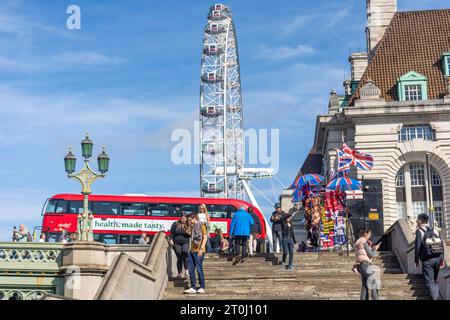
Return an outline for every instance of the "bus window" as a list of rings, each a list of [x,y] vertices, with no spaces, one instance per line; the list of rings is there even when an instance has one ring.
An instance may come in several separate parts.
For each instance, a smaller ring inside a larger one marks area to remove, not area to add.
[[[139,240],[141,237],[141,235],[134,235],[136,236],[132,236],[132,244],[139,244]]]
[[[182,205],[176,204],[171,204],[173,205],[169,205],[169,212],[168,216],[173,217],[180,217],[181,213],[183,212],[182,209]]]
[[[233,206],[229,206],[230,213],[229,217],[232,219],[234,215],[234,214],[237,210],[237,208]]]
[[[63,200],[53,199],[49,201],[46,209],[46,213],[66,213],[67,211],[67,201]]]
[[[186,204],[182,204],[181,207],[182,212],[183,212],[188,215],[192,213],[197,213],[199,212],[198,205]]]
[[[154,216],[168,216],[171,208],[170,207],[168,204],[149,204],[149,215]]]
[[[106,244],[117,244],[117,236],[112,234],[94,234],[94,241],[95,241]]]
[[[207,209],[209,214],[210,214],[211,218],[229,218],[230,216],[230,206],[228,205],[207,205]]]
[[[131,244],[131,235],[119,235],[119,244]]]
[[[92,212],[95,214],[117,215],[118,211],[118,203],[114,202],[99,202],[95,201],[97,202],[92,202]]]
[[[130,215],[143,216],[147,214],[147,206],[146,204],[136,203],[122,203],[121,206],[121,214],[124,215]]]
[[[74,213],[79,214],[83,213],[83,201],[70,201],[69,204],[69,213]]]

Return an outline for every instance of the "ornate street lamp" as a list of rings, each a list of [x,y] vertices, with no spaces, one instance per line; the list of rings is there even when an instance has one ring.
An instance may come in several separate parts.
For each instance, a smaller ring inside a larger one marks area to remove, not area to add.
[[[91,192],[92,183],[97,179],[105,177],[106,172],[108,171],[110,158],[106,153],[104,146],[102,152],[98,157],[98,168],[100,173],[97,173],[92,170],[89,164],[89,160],[92,155],[93,143],[89,138],[88,134],[86,132],[86,138],[81,142],[82,154],[84,158],[84,165],[80,172],[75,174],[76,158],[72,153],[70,146],[69,149],[69,153],[64,157],[65,169],[68,177],[78,180],[82,186],[82,193],[84,197],[83,208],[83,213],[78,215],[77,222],[77,240],[86,241],[93,241],[93,217],[92,213],[89,213],[89,206],[88,197]]]

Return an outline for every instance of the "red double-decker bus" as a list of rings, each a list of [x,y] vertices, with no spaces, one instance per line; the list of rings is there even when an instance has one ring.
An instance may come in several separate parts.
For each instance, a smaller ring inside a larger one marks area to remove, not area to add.
[[[210,230],[221,229],[225,236],[228,235],[232,216],[241,206],[247,208],[252,205],[240,200],[232,199],[210,198],[164,197],[158,197],[135,195],[89,195],[89,209],[93,214],[94,218],[93,222],[94,240],[108,244],[127,244],[138,243],[141,233],[145,232],[151,236],[161,231],[168,233],[173,222],[179,218],[180,210],[187,214],[199,212],[199,204],[205,204],[211,217]],[[63,231],[69,234],[77,231],[77,216],[83,212],[83,196],[79,194],[58,194],[48,199],[43,213],[42,232],[46,234],[47,242],[58,242]],[[266,238],[266,227],[263,214],[254,206],[254,211],[260,220],[262,240]]]

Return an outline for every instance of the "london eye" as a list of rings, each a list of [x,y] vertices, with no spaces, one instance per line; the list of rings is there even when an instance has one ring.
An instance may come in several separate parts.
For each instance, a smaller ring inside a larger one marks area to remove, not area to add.
[[[204,32],[201,65],[200,108],[200,116],[201,128],[200,132],[201,150],[200,185],[202,197],[215,197],[244,199],[244,190],[239,177],[239,171],[243,168],[244,162],[243,129],[243,113],[238,49],[235,30],[231,10],[223,4],[216,4],[210,8],[207,18],[207,22]]]

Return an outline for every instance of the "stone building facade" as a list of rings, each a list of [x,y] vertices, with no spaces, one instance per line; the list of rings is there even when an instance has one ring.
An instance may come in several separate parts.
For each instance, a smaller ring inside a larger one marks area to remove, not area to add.
[[[417,214],[424,212],[434,213],[436,223],[446,230],[446,235],[450,239],[450,9],[403,12],[397,12],[397,0],[367,0],[367,52],[354,53],[349,59],[352,71],[352,78],[344,82],[344,94],[339,95],[335,90],[331,91],[328,113],[317,117],[313,150],[317,154],[321,154],[323,163],[320,172],[326,176],[337,167],[336,150],[344,141],[351,147],[373,155],[375,167],[370,171],[352,169],[351,175],[361,179],[381,179],[383,196],[384,226],[386,231],[398,218],[407,217],[413,226]]]

